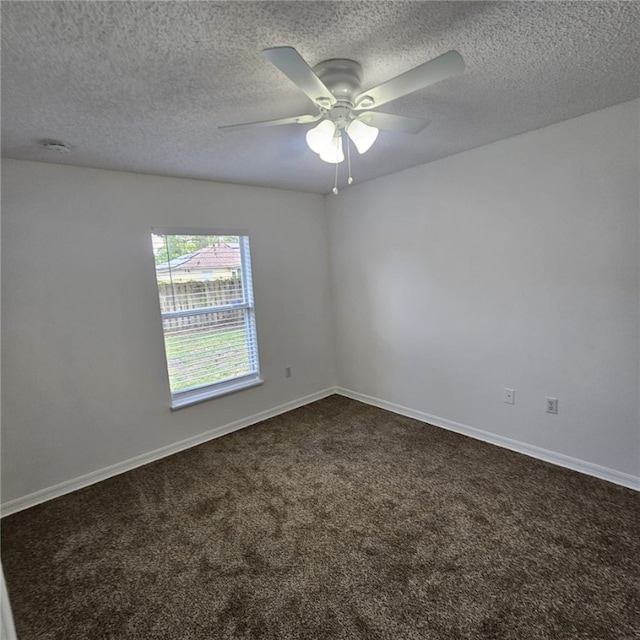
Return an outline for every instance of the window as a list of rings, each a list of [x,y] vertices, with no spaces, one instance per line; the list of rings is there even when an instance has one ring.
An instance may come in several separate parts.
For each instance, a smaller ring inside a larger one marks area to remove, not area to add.
[[[260,384],[256,328],[254,310],[248,232],[239,230],[210,232],[168,231],[153,229],[152,236],[156,266],[156,276],[161,312],[168,374],[172,401],[170,406],[174,409]]]

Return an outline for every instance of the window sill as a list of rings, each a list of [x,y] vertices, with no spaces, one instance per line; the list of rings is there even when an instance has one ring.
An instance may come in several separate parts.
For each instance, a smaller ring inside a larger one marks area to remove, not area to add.
[[[230,381],[221,385],[217,385],[213,388],[209,387],[188,392],[181,396],[172,398],[170,407],[172,411],[177,410],[213,399],[232,394],[237,392],[264,384],[264,381],[258,377],[252,377],[248,379]]]

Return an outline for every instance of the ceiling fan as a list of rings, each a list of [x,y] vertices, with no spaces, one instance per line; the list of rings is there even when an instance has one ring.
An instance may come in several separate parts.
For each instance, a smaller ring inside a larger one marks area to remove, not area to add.
[[[410,133],[417,133],[423,130],[430,122],[426,119],[372,111],[387,103],[447,78],[463,73],[465,66],[464,60],[457,51],[452,50],[418,66],[366,91],[361,91],[362,67],[356,61],[345,59],[332,59],[324,61],[311,68],[294,47],[285,46],[265,49],[262,54],[306,94],[314,104],[318,112],[279,119],[222,126],[222,130],[290,124],[308,124],[320,121],[318,125],[306,132],[307,145],[325,161],[336,165],[344,160],[343,143],[343,130],[359,152],[364,154],[374,143],[380,129]],[[347,140],[347,154],[349,158],[349,145]]]

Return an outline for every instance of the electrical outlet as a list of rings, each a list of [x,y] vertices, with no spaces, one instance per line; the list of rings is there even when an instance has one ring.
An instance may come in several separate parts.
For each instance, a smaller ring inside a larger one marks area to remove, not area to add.
[[[503,399],[504,403],[510,404],[514,404],[515,402],[515,390],[510,388],[504,388],[504,392]]]
[[[290,378],[292,375],[292,370],[291,366],[286,366],[285,369],[285,376],[286,378]]]
[[[546,397],[546,412],[552,414],[558,414],[558,402],[557,398],[550,397]]]

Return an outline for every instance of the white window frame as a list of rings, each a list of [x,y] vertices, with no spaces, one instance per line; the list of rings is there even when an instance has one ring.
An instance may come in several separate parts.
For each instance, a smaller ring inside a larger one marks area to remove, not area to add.
[[[260,374],[257,332],[254,303],[252,272],[251,268],[249,232],[245,229],[218,229],[152,228],[151,233],[158,236],[175,235],[208,236],[239,236],[243,295],[243,301],[221,306],[171,312],[160,312],[162,320],[172,318],[234,310],[244,309],[245,327],[254,342],[249,351],[251,373],[176,392],[171,392],[171,409],[174,410],[264,384]],[[165,343],[165,360],[167,367],[167,377],[169,381],[169,365]],[[162,326],[164,340],[164,326]]]

